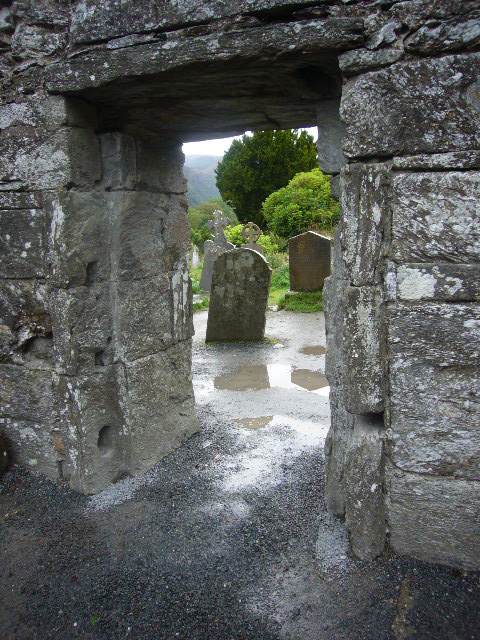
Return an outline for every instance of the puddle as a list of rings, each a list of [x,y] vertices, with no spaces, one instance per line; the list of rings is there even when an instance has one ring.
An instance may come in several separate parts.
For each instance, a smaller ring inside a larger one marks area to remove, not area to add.
[[[326,349],[325,346],[319,345],[308,345],[306,346],[300,350],[300,353],[307,355],[321,355],[326,353]]]
[[[273,364],[271,365],[243,365],[239,370],[217,376],[214,380],[214,387],[218,389],[238,391],[244,391],[248,389],[258,390],[277,387],[287,389],[303,389],[324,396],[329,396],[328,381],[323,372],[309,369],[297,369],[289,365]]]
[[[244,365],[237,371],[233,373],[222,374],[214,379],[214,387],[217,389],[222,389],[238,391],[243,391],[249,389],[265,389],[270,387],[268,370],[266,365]]]
[[[269,416],[264,416],[253,418],[248,418],[236,419],[235,422],[250,430],[256,430],[264,427],[268,425],[273,420],[274,416],[273,415]]]
[[[314,371],[307,369],[294,369],[291,373],[291,382],[296,385],[301,387],[309,391],[314,391],[328,386],[328,381],[325,375],[319,371]]]
[[[249,423],[255,420],[263,421],[268,428],[263,431],[250,431],[243,420],[245,431],[239,430],[239,441],[246,444],[242,450],[223,457],[215,465],[215,472],[218,478],[219,485],[224,492],[236,492],[254,488],[273,486],[281,482],[284,477],[283,465],[286,461],[290,462],[311,448],[323,446],[329,429],[329,424],[322,421],[305,420],[279,414],[272,416],[264,416],[256,419],[248,418]]]

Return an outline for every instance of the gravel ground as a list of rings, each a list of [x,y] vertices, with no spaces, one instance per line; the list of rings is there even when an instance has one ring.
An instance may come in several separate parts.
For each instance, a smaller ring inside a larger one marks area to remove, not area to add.
[[[366,564],[350,558],[344,527],[326,513],[323,494],[323,444],[328,417],[326,395],[293,386],[283,374],[296,369],[316,371],[324,368],[323,356],[305,356],[299,352],[305,345],[324,344],[323,315],[300,316],[282,312],[269,314],[267,334],[280,340],[261,345],[205,346],[203,341],[206,313],[196,314],[197,333],[194,343],[194,377],[201,431],[142,477],[124,480],[94,497],[78,496],[49,480],[16,468],[4,477],[0,490],[0,638],[108,638],[234,640],[246,639],[337,640],[432,638],[467,639],[480,637],[480,575],[438,567],[386,553],[374,562]],[[258,387],[241,391],[221,387],[242,384],[241,367],[257,366]],[[270,416],[263,428],[249,429],[235,420]],[[280,379],[280,387],[271,388],[265,380],[264,364],[269,382]]]

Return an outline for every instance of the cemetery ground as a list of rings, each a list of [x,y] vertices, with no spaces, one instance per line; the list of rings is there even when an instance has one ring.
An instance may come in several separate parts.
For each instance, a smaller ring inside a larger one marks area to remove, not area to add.
[[[401,558],[388,551],[370,564],[351,558],[343,525],[326,513],[323,489],[323,445],[329,422],[328,389],[324,374],[324,313],[296,314],[286,311],[268,312],[265,342],[204,345],[207,311],[196,312],[193,354],[193,377],[201,431],[143,476],[125,479],[92,498],[78,495],[49,480],[17,468],[3,478],[0,497],[0,637],[8,639],[101,638],[249,640],[473,639],[480,638],[480,575]]]

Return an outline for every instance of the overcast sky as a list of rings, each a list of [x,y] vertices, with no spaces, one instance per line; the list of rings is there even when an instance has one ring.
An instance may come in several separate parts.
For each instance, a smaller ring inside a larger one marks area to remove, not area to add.
[[[185,143],[182,148],[185,155],[205,155],[222,156],[229,147],[231,143],[234,139],[239,139],[243,136],[238,136],[235,138],[233,137],[229,138],[210,140],[206,141]],[[317,127],[309,128],[307,130],[314,138],[316,142],[317,139]]]

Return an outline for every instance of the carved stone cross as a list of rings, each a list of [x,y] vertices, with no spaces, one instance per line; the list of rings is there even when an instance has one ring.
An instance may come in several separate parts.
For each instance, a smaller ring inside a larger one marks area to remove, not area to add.
[[[224,228],[229,224],[229,219],[225,216],[221,210],[215,210],[213,213],[213,220],[209,220],[207,223],[208,228],[214,229],[214,233],[213,237],[216,244],[220,244],[223,246],[227,239],[224,232]]]
[[[254,250],[262,254],[263,254],[263,249],[261,244],[256,242],[262,233],[261,229],[254,222],[248,222],[243,228],[241,233],[246,243],[242,245],[242,247]]]

